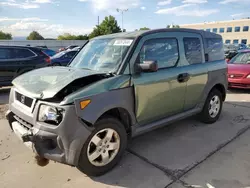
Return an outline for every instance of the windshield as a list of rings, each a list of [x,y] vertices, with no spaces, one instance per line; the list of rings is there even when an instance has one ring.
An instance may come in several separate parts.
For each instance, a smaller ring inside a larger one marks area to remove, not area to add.
[[[133,41],[132,39],[124,39],[111,38],[107,39],[96,39],[92,40],[87,44],[84,47],[73,60],[69,66],[71,67],[87,69],[106,72],[115,72],[119,67],[127,52]]]
[[[246,52],[244,53],[240,53],[233,58],[230,62],[230,63],[235,64],[250,64],[250,52]]]

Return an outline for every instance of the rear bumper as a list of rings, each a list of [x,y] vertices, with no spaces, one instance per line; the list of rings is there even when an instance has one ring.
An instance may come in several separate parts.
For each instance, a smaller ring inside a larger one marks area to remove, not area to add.
[[[247,78],[241,79],[230,79],[229,77],[228,82],[228,87],[231,88],[239,88],[246,89],[250,89],[250,79],[245,79]]]

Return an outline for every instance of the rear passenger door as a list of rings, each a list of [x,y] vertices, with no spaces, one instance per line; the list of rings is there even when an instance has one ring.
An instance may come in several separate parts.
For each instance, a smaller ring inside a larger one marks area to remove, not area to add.
[[[203,41],[201,35],[193,33],[187,33],[183,34],[182,44],[184,55],[185,68],[185,72],[189,75],[189,79],[187,82],[187,86],[185,98],[184,110],[188,110],[193,108],[197,105],[201,98],[207,82],[208,78],[208,71],[205,62],[204,50]]]

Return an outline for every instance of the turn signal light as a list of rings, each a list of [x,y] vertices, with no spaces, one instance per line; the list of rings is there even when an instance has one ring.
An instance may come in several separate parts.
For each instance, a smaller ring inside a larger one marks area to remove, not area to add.
[[[83,100],[85,101],[81,101],[80,103],[80,107],[82,110],[92,101],[90,100]]]

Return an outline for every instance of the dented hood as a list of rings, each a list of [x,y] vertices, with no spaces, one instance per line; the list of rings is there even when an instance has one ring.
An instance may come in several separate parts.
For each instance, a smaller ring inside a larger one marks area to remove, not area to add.
[[[72,68],[70,67],[62,67],[56,66],[54,67],[49,67],[37,69],[26,73],[20,76],[13,80],[13,84],[17,90],[18,90],[22,93],[34,98],[45,99],[49,98],[53,98],[56,94],[69,84],[75,80],[92,75],[99,75],[104,74],[106,73],[89,70]]]

